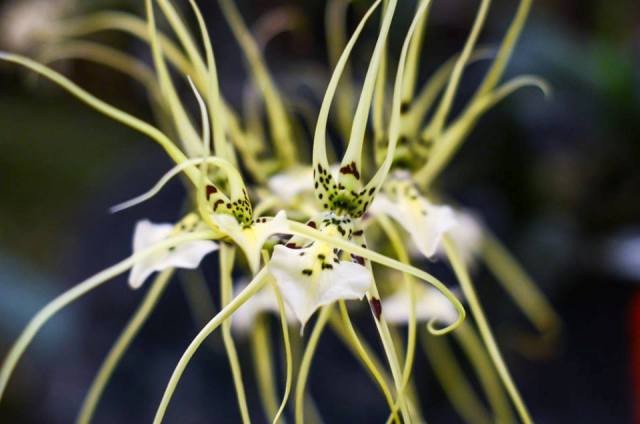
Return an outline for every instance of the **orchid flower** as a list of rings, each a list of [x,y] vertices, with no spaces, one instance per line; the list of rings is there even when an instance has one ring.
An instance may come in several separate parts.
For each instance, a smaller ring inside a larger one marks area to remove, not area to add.
[[[372,215],[381,214],[388,215],[399,223],[409,234],[418,250],[426,257],[432,257],[436,252],[444,234],[456,227],[457,223],[453,209],[447,206],[435,205],[421,195],[414,185],[408,173],[397,171],[384,185],[382,191],[375,199],[370,209]]]
[[[0,53],[0,60],[19,64],[53,81],[101,113],[154,139],[176,164],[150,191],[112,209],[118,211],[154,197],[170,179],[184,173],[193,204],[188,216],[176,224],[139,221],[133,235],[133,255],[60,296],[40,312],[14,345],[0,372],[0,399],[17,361],[42,325],[60,309],[117,275],[130,269],[129,284],[138,289],[152,273],[164,270],[149,290],[151,301],[143,303],[94,382],[77,422],[88,423],[111,373],[152,308],[173,268],[197,268],[205,255],[219,249],[221,309],[197,334],[178,361],[156,412],[154,423],[160,423],[187,365],[204,340],[220,326],[243,421],[250,420],[240,364],[230,329],[232,324],[242,331],[254,331],[252,323],[261,312],[279,312],[287,361],[287,376],[281,402],[274,401],[277,383],[261,380],[262,395],[269,398],[269,416],[276,423],[283,413],[293,385],[288,323],[299,322],[304,328],[316,311],[321,310],[306,346],[296,385],[296,423],[302,423],[305,383],[316,346],[326,323],[330,321],[333,303],[339,303],[348,345],[377,380],[395,422],[420,422],[424,420],[410,396],[416,321],[428,321],[427,329],[437,336],[456,330],[465,318],[465,308],[443,282],[398,254],[398,261],[382,253],[387,248],[368,233],[368,223],[388,217],[405,230],[423,257],[447,259],[456,272],[496,365],[505,366],[494,348],[464,267],[477,255],[483,240],[472,219],[448,206],[434,204],[431,183],[484,112],[518,88],[529,85],[546,88],[541,80],[525,76],[497,85],[528,11],[529,0],[522,0],[518,13],[484,82],[460,116],[447,120],[463,70],[471,61],[488,56],[474,46],[488,10],[488,0],[482,0],[475,23],[461,53],[441,69],[418,95],[414,96],[421,41],[431,1],[419,0],[403,41],[389,103],[385,105],[388,36],[397,21],[398,0],[374,1],[349,37],[329,34],[333,68],[315,124],[311,162],[297,159],[304,150],[296,141],[304,137],[288,107],[289,103],[270,76],[260,46],[254,40],[232,0],[219,0],[220,7],[242,51],[258,105],[253,110],[264,110],[268,131],[263,128],[261,113],[240,114],[222,97],[212,41],[198,6],[191,0],[201,43],[197,43],[171,0],[145,0],[146,19],[120,13],[103,13],[75,19],[57,27],[54,35],[63,43],[47,60],[75,57],[103,64],[133,77],[147,89],[159,128],[96,98],[59,73],[31,59],[14,54]],[[350,59],[365,26],[380,5],[384,3],[376,39],[355,108],[351,108],[353,84],[347,80],[347,90],[338,91],[338,83],[348,71]],[[360,300],[367,297],[391,375],[386,379],[351,324],[345,300]],[[153,67],[135,57],[97,43],[74,39],[104,30],[122,31],[138,38],[150,47]],[[340,129],[345,138],[344,155],[330,163],[326,139],[333,100],[338,102]],[[191,85],[200,110],[199,120],[191,118],[172,75],[182,75]],[[374,264],[403,273],[411,283],[413,296],[393,281],[377,281]],[[406,357],[401,359],[391,334],[392,325],[410,324]],[[507,372],[500,375],[524,422],[529,416]],[[233,272],[239,268],[253,279],[233,289]],[[155,25],[158,10],[166,20],[173,33],[162,34]],[[368,127],[373,127],[373,160],[367,157]],[[393,294],[385,298],[377,291],[380,282],[392,287]],[[236,247],[241,250],[247,263],[236,260]],[[435,110],[428,122],[424,122],[432,105]],[[412,306],[415,300],[415,314],[406,314]],[[260,380],[274,368],[268,365]],[[393,380],[395,392],[385,386]],[[431,286],[418,285],[418,279]]]
[[[324,242],[316,241],[305,245],[301,243],[289,242],[286,246],[276,245],[269,266],[270,271],[275,278],[287,303],[303,326],[319,307],[331,304],[338,300],[362,299],[373,282],[371,271],[360,263],[353,262],[351,258],[345,261],[339,250]],[[350,218],[338,218],[334,213],[327,213],[310,222],[315,226],[320,223],[320,231],[330,237],[349,237],[353,232]]]

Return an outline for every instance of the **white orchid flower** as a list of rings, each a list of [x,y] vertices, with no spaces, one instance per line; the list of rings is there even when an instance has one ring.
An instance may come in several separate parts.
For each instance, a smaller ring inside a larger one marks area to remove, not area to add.
[[[418,322],[428,322],[434,319],[445,324],[450,324],[456,321],[457,317],[457,312],[455,308],[448,299],[437,290],[431,287],[426,287],[418,285],[414,285],[415,297],[416,318]],[[394,294],[382,300],[382,314],[385,318],[387,322],[394,324],[406,324],[409,320],[409,313],[411,301],[409,290],[405,288],[400,288]]]
[[[292,310],[300,322],[304,326],[311,316],[319,307],[330,304],[338,300],[362,299],[373,282],[373,277],[370,271],[363,265],[341,258],[341,252],[326,243],[316,241],[304,246],[288,242],[286,246],[280,245],[275,246],[273,254],[269,263],[269,270],[276,280],[286,303]],[[323,227],[322,232],[333,236],[348,237],[352,232],[350,218],[338,218],[332,213],[326,213],[321,221]]]
[[[252,328],[258,316],[263,313],[273,313],[278,314],[279,310],[278,301],[273,286],[267,285],[255,294],[234,313],[232,319],[232,326],[233,330],[242,335],[247,334]],[[285,313],[286,319],[289,324],[293,324],[298,321],[291,309],[285,304]],[[236,294],[241,292],[249,283],[245,282],[237,284],[235,290]]]
[[[196,269],[206,255],[218,249],[218,244],[209,240],[195,240],[185,242],[175,247],[157,253],[135,264],[132,268],[129,275],[129,285],[134,289],[141,287],[144,282],[152,273],[170,268]],[[153,223],[147,219],[137,222],[134,232],[133,243],[133,254],[142,251],[168,238],[176,232],[176,225],[168,223]],[[187,227],[181,229],[187,231]]]
[[[422,254],[427,257],[432,257],[436,252],[443,235],[456,226],[456,218],[453,209],[447,206],[434,205],[430,201],[420,194],[413,184],[408,174],[401,172],[395,172],[383,189],[374,199],[369,211],[372,215],[387,215],[397,221],[409,234],[415,245]]]
[[[226,214],[216,214],[212,215],[212,219],[215,224],[244,251],[251,270],[253,273],[257,272],[260,264],[260,254],[262,247],[269,237],[276,234],[288,233],[288,225],[286,213],[281,210],[273,219],[261,218],[257,218],[252,224],[245,224],[241,223],[233,216]]]

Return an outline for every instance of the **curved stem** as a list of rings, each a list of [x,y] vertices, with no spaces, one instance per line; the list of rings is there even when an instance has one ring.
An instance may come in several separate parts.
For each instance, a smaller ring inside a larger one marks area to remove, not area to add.
[[[229,362],[231,370],[238,403],[243,423],[246,424],[251,423],[242,376],[241,368],[234,341],[231,334],[231,320],[229,319],[222,323],[222,331],[223,341]],[[232,281],[231,277],[235,252],[235,248],[222,243],[220,244],[220,282],[221,302],[224,308],[231,300],[232,294]]]
[[[499,377],[495,374],[495,369],[492,365],[489,357],[471,323],[464,323],[454,334],[458,342],[463,349],[469,361],[473,364],[473,368],[484,391],[494,414],[494,419],[501,423],[509,423],[514,422],[514,417],[504,390],[500,385]]]
[[[89,424],[95,412],[97,406],[107,385],[117,366],[126,352],[131,343],[147,320],[149,316],[154,309],[160,297],[174,274],[175,269],[169,269],[159,274],[151,286],[142,302],[106,356],[87,393],[76,421],[77,424]]]
[[[266,420],[271,420],[271,417],[275,416],[278,406],[275,390],[275,384],[273,376],[274,365],[272,359],[272,346],[269,334],[269,325],[267,317],[263,315],[257,317],[256,321],[251,333],[251,348],[260,397]]]
[[[295,424],[304,424],[304,395],[312,360],[321,335],[328,320],[332,312],[332,306],[327,306],[322,308],[310,337],[304,352],[300,366],[295,391]]]
[[[285,307],[285,305],[280,292],[274,280],[272,280],[272,286],[277,299],[284,345],[285,350],[286,370],[286,376],[285,389],[282,401],[273,419],[273,424],[277,423],[283,413],[290,395],[293,377],[293,358]]]
[[[154,418],[154,424],[160,424],[163,419],[170,401],[182,375],[191,359],[205,339],[224,322],[241,306],[268,282],[268,272],[266,266],[257,274],[249,285],[243,290],[213,318],[201,330],[192,341],[183,354],[175,368],[168,383]]]
[[[340,314],[342,321],[343,328],[337,325],[333,326],[341,330],[340,335],[348,346],[354,351],[361,360],[382,392],[389,407],[394,420],[399,423],[399,418],[394,403],[392,395],[387,385],[386,379],[382,376],[381,368],[376,363],[372,357],[365,348],[360,340],[350,319],[345,301],[339,301]]]
[[[405,360],[403,372],[403,385],[406,386],[410,379],[415,355],[417,319],[416,316],[415,282],[408,274],[403,274],[405,285],[410,295],[411,300],[409,308],[408,334]],[[409,257],[401,238],[398,232],[389,219],[382,215],[377,218],[383,230],[389,239],[400,261],[407,264],[410,263]]]
[[[450,262],[470,307],[472,315],[477,323],[482,338],[485,345],[503,383],[522,421],[526,424],[531,424],[532,422],[529,412],[520,395],[507,368],[491,330],[470,278],[463,262],[460,258],[456,250],[455,244],[450,240],[448,236],[445,236],[443,243]]]

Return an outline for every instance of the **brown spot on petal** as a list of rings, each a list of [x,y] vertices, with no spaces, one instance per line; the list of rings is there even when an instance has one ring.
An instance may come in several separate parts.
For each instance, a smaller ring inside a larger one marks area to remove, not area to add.
[[[352,162],[348,165],[344,166],[340,169],[340,173],[345,174],[351,174],[358,180],[360,179],[360,175],[357,169],[356,162]]]
[[[212,185],[207,185],[206,188],[206,199],[208,202],[211,196],[211,195],[217,193],[217,191],[218,191],[216,187]]]

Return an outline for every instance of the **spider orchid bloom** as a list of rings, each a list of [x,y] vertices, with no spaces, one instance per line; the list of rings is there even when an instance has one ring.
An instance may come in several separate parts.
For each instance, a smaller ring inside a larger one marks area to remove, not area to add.
[[[447,206],[435,205],[421,195],[406,172],[396,171],[386,183],[381,191],[375,198],[370,209],[372,215],[386,215],[397,221],[409,234],[415,245],[421,254],[429,258],[435,254],[444,234],[456,227],[457,221],[453,209]]]
[[[129,274],[129,285],[134,289],[140,288],[146,279],[154,272],[172,268],[196,269],[206,255],[218,249],[218,244],[209,240],[191,240],[170,248],[157,252],[141,261],[135,263]],[[153,223],[148,220],[141,220],[136,225],[133,240],[133,255],[152,247],[176,234],[191,232],[198,226],[195,221],[189,225],[183,223],[177,226],[167,223],[159,224]]]
[[[279,307],[276,295],[273,286],[268,285],[256,293],[235,312],[232,317],[232,329],[240,335],[245,335],[250,332],[258,316],[266,313],[279,314]],[[287,322],[291,325],[297,323],[297,318],[289,307],[285,304],[285,315]],[[236,284],[235,292],[239,293],[247,287],[247,282]]]
[[[331,304],[338,300],[347,300],[362,299],[373,282],[373,276],[370,270],[362,264],[343,259],[340,251],[327,243],[316,241],[305,245],[304,242],[293,239],[286,245],[276,245],[269,264],[270,273],[274,276],[287,304],[292,310],[303,327],[315,311],[322,306]],[[351,219],[337,217],[332,213],[326,213],[318,220],[321,224],[320,232],[332,237],[350,237],[353,233]],[[312,221],[308,224],[313,227],[317,226],[316,221]]]
[[[447,324],[453,323],[457,318],[457,313],[455,309],[448,299],[437,290],[431,287],[425,287],[418,285],[414,285],[413,289],[415,294],[415,302],[416,320],[419,322],[428,322],[435,319],[439,322]],[[402,325],[409,322],[409,312],[412,300],[408,289],[404,287],[399,289],[390,296],[383,299],[382,304],[382,314],[389,323]]]

